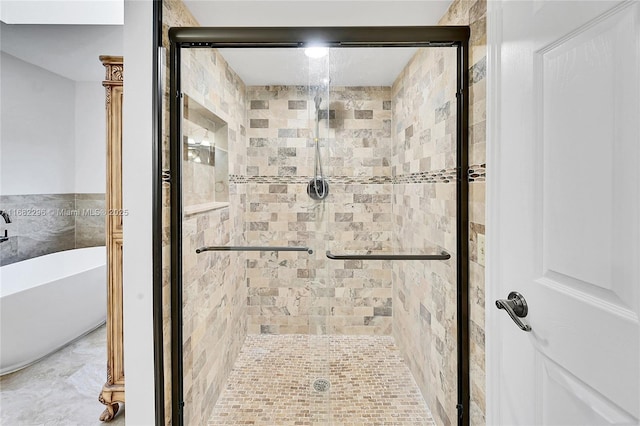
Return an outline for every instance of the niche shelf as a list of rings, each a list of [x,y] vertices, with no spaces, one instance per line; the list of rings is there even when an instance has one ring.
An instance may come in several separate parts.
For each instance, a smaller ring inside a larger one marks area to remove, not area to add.
[[[183,179],[184,207],[185,215],[192,215],[229,206],[229,182],[228,123],[189,96],[185,94],[183,108]]]

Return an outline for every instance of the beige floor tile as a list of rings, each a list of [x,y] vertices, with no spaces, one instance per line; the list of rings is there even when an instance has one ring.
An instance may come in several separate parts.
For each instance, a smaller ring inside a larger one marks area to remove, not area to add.
[[[236,362],[227,384],[216,405],[208,425],[267,425],[271,426],[310,425],[434,425],[433,419],[415,382],[390,336],[249,335]],[[313,384],[318,379],[328,379],[330,385],[327,391],[315,391]]]

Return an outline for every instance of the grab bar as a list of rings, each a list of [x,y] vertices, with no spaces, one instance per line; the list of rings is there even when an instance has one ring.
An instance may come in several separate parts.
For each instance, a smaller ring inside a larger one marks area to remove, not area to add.
[[[207,246],[196,249],[196,253],[199,254],[206,251],[305,251],[309,253],[309,254],[313,254],[313,250],[307,247],[291,246]]]
[[[450,254],[444,251],[436,255],[412,255],[408,254],[400,255],[376,254],[354,255],[347,255],[343,254],[341,255],[333,254],[329,251],[326,251],[327,258],[334,260],[447,260],[451,258]]]

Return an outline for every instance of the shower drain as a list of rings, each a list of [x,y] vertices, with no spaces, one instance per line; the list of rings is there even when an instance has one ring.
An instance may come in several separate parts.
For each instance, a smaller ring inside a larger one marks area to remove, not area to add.
[[[318,392],[324,392],[328,390],[330,386],[330,384],[329,380],[321,378],[317,379],[313,382],[313,389]]]

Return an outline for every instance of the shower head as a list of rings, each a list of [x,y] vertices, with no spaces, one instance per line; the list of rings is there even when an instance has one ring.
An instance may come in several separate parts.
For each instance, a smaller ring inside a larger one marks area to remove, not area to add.
[[[320,105],[322,101],[322,98],[318,95],[320,94],[316,94],[316,95],[314,98],[315,108],[317,112],[320,109]]]

